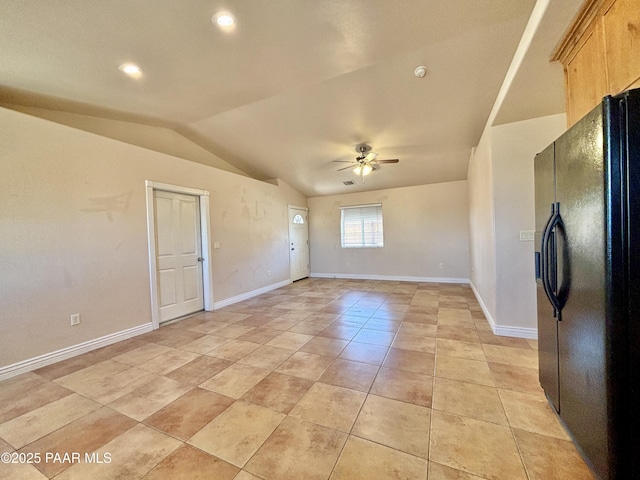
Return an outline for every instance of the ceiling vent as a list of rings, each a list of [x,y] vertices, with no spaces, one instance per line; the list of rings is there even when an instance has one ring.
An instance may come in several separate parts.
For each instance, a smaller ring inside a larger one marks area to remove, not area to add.
[[[350,180],[346,181],[343,181],[343,184],[346,186],[354,185],[355,183],[354,181]]]

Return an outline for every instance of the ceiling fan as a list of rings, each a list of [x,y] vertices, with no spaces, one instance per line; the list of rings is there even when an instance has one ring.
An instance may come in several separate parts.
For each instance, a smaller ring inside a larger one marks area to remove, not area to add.
[[[379,164],[392,163],[398,163],[400,159],[391,159],[377,160],[378,154],[371,151],[371,146],[366,144],[358,144],[355,149],[359,154],[354,161],[339,160],[335,160],[332,162],[343,163],[350,163],[350,165],[343,168],[338,169],[338,171],[349,169],[353,169],[353,172],[362,177],[364,182],[364,176],[368,175],[373,171],[377,169]]]

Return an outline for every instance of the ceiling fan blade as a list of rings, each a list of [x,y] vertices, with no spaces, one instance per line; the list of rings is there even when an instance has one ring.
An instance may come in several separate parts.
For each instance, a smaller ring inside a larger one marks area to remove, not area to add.
[[[386,159],[382,160],[376,160],[371,163],[381,164],[388,163],[394,164],[392,163],[399,163],[399,159]]]
[[[354,168],[354,165],[349,165],[349,166],[342,168],[341,168],[336,171],[340,171],[352,168]]]
[[[364,160],[367,162],[369,162],[375,159],[378,155],[378,154],[374,152],[370,152],[365,156]]]
[[[351,160],[334,160],[331,162],[338,163],[353,163],[353,161]]]

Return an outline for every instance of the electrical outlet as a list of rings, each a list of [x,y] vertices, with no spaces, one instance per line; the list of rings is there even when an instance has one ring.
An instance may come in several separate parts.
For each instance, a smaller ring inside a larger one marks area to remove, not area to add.
[[[77,314],[72,314],[70,317],[71,326],[75,326],[80,324],[81,322],[79,313],[75,313]]]
[[[443,263],[440,263],[439,266],[440,269],[443,269],[444,265]]]
[[[267,276],[270,277],[271,275],[271,271],[269,270],[267,270]]]

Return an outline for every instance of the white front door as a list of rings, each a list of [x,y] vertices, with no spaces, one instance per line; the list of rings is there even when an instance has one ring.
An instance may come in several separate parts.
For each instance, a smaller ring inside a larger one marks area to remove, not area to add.
[[[203,309],[203,286],[199,197],[157,190],[154,190],[156,238],[156,257],[160,322],[171,320]]]
[[[306,208],[294,207],[289,206],[289,226],[290,260],[290,272],[291,280],[294,281],[308,277],[310,273],[309,266],[308,218],[308,212]]]

